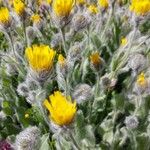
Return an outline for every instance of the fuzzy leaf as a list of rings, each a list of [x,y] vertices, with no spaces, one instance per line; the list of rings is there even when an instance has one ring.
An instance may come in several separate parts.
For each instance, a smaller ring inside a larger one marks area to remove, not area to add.
[[[41,145],[39,150],[50,150],[50,147],[48,143],[49,137],[49,133],[48,133],[44,135],[43,135],[41,139]]]

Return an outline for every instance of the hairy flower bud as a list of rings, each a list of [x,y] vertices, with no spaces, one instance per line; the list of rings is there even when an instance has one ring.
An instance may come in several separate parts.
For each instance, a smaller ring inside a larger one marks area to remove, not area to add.
[[[26,99],[27,102],[32,105],[33,104],[35,104],[36,100],[36,95],[37,95],[36,91],[29,91],[28,93],[28,97]]]
[[[15,147],[16,145],[16,150],[37,150],[39,148],[40,140],[40,130],[35,126],[33,127],[29,127],[24,130],[17,135],[16,138]]]
[[[86,101],[92,97],[92,88],[87,84],[80,84],[76,86],[73,93],[73,97],[77,102],[78,104],[82,103]]]
[[[102,87],[105,89],[109,87],[111,83],[111,79],[110,81],[109,77],[107,77],[106,75],[102,77],[101,80]]]
[[[17,88],[17,90],[18,94],[25,97],[28,96],[29,89],[28,88],[25,82],[21,83],[20,83]]]
[[[36,37],[37,36],[35,32],[33,27],[32,26],[28,26],[26,30],[27,40],[27,41],[30,45]]]
[[[145,94],[149,94],[150,92],[150,82],[149,78],[147,78],[143,72],[142,73],[138,75],[135,83],[133,91],[137,94],[139,95],[145,93]]]
[[[70,48],[68,53],[67,60],[69,63],[70,64],[68,64],[70,69],[73,68],[74,64],[76,61],[79,61],[83,58],[81,58],[83,46],[82,47],[81,43],[77,42],[75,43],[74,44],[71,48]]]
[[[73,27],[76,32],[82,29],[83,29],[89,25],[90,21],[89,17],[86,16],[81,14],[77,14],[79,15],[76,15],[73,17],[72,24]]]
[[[141,54],[137,53],[132,55],[129,57],[128,63],[128,67],[131,69],[133,70],[131,71],[138,72],[145,68],[146,64],[146,58]]]
[[[53,36],[50,44],[52,48],[56,48],[60,43],[61,45],[62,39],[62,38],[60,34],[58,33]]]
[[[135,116],[129,116],[125,118],[125,123],[127,128],[132,129],[134,129],[138,127],[139,122],[137,117]]]
[[[91,68],[95,71],[99,71],[101,69],[103,62],[100,56],[99,52],[95,52],[91,54],[90,57]]]

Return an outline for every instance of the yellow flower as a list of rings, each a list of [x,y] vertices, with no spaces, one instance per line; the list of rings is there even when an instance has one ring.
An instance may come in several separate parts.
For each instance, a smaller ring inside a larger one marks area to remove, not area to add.
[[[29,118],[29,114],[27,112],[25,115],[25,118]]]
[[[86,2],[86,0],[76,0],[76,3],[79,5],[84,5]]]
[[[13,0],[14,9],[16,13],[20,16],[25,12],[25,4],[24,0]]]
[[[145,15],[150,12],[150,0],[132,0],[132,2],[130,6],[130,10],[136,14],[137,15]]]
[[[51,120],[55,123],[60,126],[67,125],[68,125],[73,121],[76,111],[76,102],[73,103],[67,100],[67,98],[60,92],[58,91],[53,94],[54,95],[49,96],[49,100],[46,99],[43,104],[44,104],[45,107],[49,110],[50,114],[50,116],[49,116]],[[50,103],[49,101],[50,99]]]
[[[74,5],[74,0],[54,0],[53,4],[53,8],[54,12],[56,15],[56,16],[61,17],[68,17],[71,12],[72,9]]]
[[[41,17],[37,14],[33,14],[30,19],[32,19],[30,20],[34,23],[39,23],[41,21]]]
[[[144,73],[142,73],[138,76],[137,80],[137,84],[142,87],[146,87],[147,85],[148,84],[146,79]]]
[[[59,53],[58,59],[58,63],[63,66],[64,66],[66,62],[66,60],[61,53],[60,55]]]
[[[4,24],[2,25],[7,25],[8,24],[10,20],[10,16],[9,11],[6,7],[2,7],[0,10],[0,23]]]
[[[121,45],[124,46],[126,45],[128,41],[127,42],[127,38],[122,38],[121,41]]]
[[[37,5],[41,5],[43,1],[44,0],[37,0]]]
[[[98,10],[97,5],[96,7],[93,3],[92,5],[89,5],[88,10],[93,14],[97,14],[98,12]]]
[[[96,66],[99,65],[100,65],[101,61],[100,56],[98,52],[94,52],[96,53],[91,54],[90,59],[91,63]]]
[[[46,45],[34,45],[31,47],[26,48],[25,53],[26,56],[29,62],[30,67],[34,70],[38,72],[45,70],[50,70],[52,68],[53,64],[53,62],[56,52],[48,46]]]
[[[47,3],[50,4],[52,3],[52,0],[46,0]]]
[[[100,6],[101,7],[106,9],[106,7],[107,9],[109,5],[108,0],[99,0],[98,2]]]

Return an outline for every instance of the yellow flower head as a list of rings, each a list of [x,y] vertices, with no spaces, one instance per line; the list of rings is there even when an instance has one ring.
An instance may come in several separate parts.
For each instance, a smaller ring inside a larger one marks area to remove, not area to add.
[[[108,0],[99,0],[98,2],[100,6],[101,7],[106,9],[106,7],[107,9],[109,5]]]
[[[29,114],[27,112],[25,115],[25,118],[29,118]]]
[[[39,23],[41,21],[41,17],[37,14],[33,14],[30,19],[32,19],[30,20],[34,23]]]
[[[68,17],[71,12],[72,9],[74,5],[74,0],[54,0],[53,4],[53,8],[54,12],[56,15],[56,16],[61,17]]]
[[[59,54],[58,59],[58,63],[63,66],[65,65],[66,61],[62,54]]]
[[[148,84],[146,79],[144,73],[142,73],[138,76],[137,80],[137,84],[142,87],[146,87],[147,85]]]
[[[25,4],[24,0],[13,0],[14,9],[16,13],[20,16],[25,12]]]
[[[76,111],[76,102],[73,103],[67,100],[67,98],[60,92],[58,91],[53,94],[54,95],[49,96],[50,102],[46,99],[44,102],[44,106],[49,110],[50,114],[50,116],[49,116],[51,120],[55,123],[60,126],[67,125],[68,125],[73,121]]]
[[[52,3],[52,0],[46,0],[47,3],[50,4]]]
[[[117,3],[121,6],[125,4],[125,0],[117,0]]]
[[[98,9],[96,5],[92,4],[93,5],[89,5],[88,10],[93,14],[97,14],[98,13]]]
[[[86,0],[76,0],[76,2],[78,5],[82,5],[86,4]]]
[[[130,6],[130,10],[136,14],[137,15],[145,15],[150,12],[150,0],[132,0],[132,2]]]
[[[36,4],[40,6],[42,4],[43,0],[37,0],[36,2],[38,3]]]
[[[50,70],[52,67],[53,66],[53,62],[56,52],[48,46],[46,45],[34,45],[31,47],[26,48],[25,53],[26,56],[28,60],[30,67],[34,70],[38,72],[45,70]]]
[[[121,45],[124,46],[126,45],[128,41],[127,42],[127,38],[122,38],[121,41]]]
[[[100,56],[98,52],[94,52],[96,53],[91,54],[90,59],[91,63],[96,66],[99,65],[100,65],[101,61],[101,60]]]
[[[2,7],[0,10],[0,23],[2,23],[4,25],[8,24],[10,20],[10,16],[9,11],[6,7]]]

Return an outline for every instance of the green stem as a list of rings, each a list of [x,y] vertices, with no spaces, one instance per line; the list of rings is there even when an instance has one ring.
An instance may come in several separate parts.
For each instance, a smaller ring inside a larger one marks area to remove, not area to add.
[[[90,46],[90,26],[88,24],[87,31],[88,29],[87,35],[88,33],[87,37],[88,35],[88,46]]]
[[[47,125],[49,126],[49,121],[45,114],[44,109],[41,102],[37,102],[37,105],[40,110],[42,116]]]
[[[101,39],[103,39],[103,35],[104,36],[107,29],[110,23],[113,13],[113,9],[112,8],[107,21],[104,29],[101,36]]]
[[[93,97],[97,98],[99,94],[98,90],[99,92],[99,85],[100,79],[98,71],[96,74],[97,81],[96,84],[95,92],[95,96]]]
[[[67,55],[66,43],[65,34],[65,28],[61,28],[60,31],[62,39],[62,42],[65,54]]]
[[[26,27],[25,20],[23,20],[23,27],[24,35],[25,43],[25,47],[29,46],[28,45],[26,32]]]
[[[17,56],[16,56],[14,44],[13,39],[11,32],[10,30],[8,33],[10,41],[10,46],[12,49],[15,59],[17,60]]]
[[[69,85],[68,81],[69,83],[68,79],[68,75],[65,79],[65,95],[66,97],[71,94],[70,93],[68,86],[69,88],[68,84]]]

